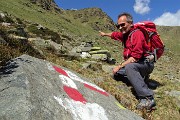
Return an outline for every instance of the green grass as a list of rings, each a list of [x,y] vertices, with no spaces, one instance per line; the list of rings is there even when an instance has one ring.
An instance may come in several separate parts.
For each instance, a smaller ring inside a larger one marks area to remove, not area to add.
[[[157,28],[160,35],[165,45],[165,48],[171,52],[172,52],[176,55],[180,56],[179,52],[180,50],[180,38],[179,40],[180,36],[180,27],[178,26],[173,27],[167,26],[158,26]]]

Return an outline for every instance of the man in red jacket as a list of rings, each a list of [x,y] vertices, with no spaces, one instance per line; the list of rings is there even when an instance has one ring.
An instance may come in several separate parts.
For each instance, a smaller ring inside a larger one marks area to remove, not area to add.
[[[135,91],[140,102],[137,106],[137,109],[141,109],[145,108],[148,110],[150,110],[156,106],[153,95],[154,95],[153,91],[149,89],[145,81],[145,77],[150,75],[149,74],[153,71],[154,67],[154,63],[153,62],[149,62],[148,58],[149,54],[146,52],[150,49],[149,48],[146,42],[145,38],[143,34],[140,30],[135,29],[133,25],[133,20],[132,16],[128,13],[123,13],[118,16],[118,21],[117,28],[121,31],[119,32],[105,33],[101,31],[99,31],[101,36],[106,36],[110,37],[115,40],[117,40],[123,42],[124,46],[124,50],[123,54],[124,58],[125,61],[113,69],[113,73],[115,78],[119,77],[119,78],[123,77],[127,77],[128,80],[131,84],[135,90]]]

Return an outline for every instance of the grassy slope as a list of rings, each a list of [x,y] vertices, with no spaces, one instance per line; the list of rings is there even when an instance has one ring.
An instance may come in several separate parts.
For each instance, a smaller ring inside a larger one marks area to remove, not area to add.
[[[5,1],[1,1],[0,4],[0,8],[2,11],[6,11],[10,14],[15,15],[15,16],[20,18],[26,20],[36,23],[38,23],[50,29],[60,33],[69,34],[73,36],[74,37],[83,35],[86,36],[90,34],[86,32],[90,31],[91,35],[92,33],[92,28],[91,28],[88,26],[83,26],[80,22],[73,20],[74,19],[69,16],[63,15],[50,12],[48,12],[37,6],[26,1],[29,1],[27,0],[9,0]],[[77,27],[78,26],[82,29],[77,29]],[[29,7],[25,6],[26,3]],[[67,20],[68,18],[69,22]],[[37,12],[38,11],[40,12]]]
[[[104,49],[109,49],[115,58],[119,58],[120,54],[117,54],[117,51],[113,52],[113,49],[121,49],[120,46],[116,46],[117,42],[113,42],[105,38],[100,38],[97,33],[97,31],[94,31],[90,26],[86,24],[82,24],[79,20],[75,20],[70,13],[59,14],[54,12],[48,12],[37,6],[29,3],[28,0],[0,0],[0,11],[6,12],[13,15],[17,17],[34,23],[38,23],[44,26],[61,34],[64,34],[70,36],[75,40],[80,37],[80,40],[96,40],[97,45],[106,48]],[[160,59],[156,65],[157,66],[152,74],[151,78],[163,85],[160,86],[155,90],[156,94],[157,105],[158,109],[151,114],[153,119],[160,119],[167,120],[171,119],[176,120],[180,117],[177,106],[175,104],[175,99],[165,94],[165,91],[180,90],[179,83],[174,84],[173,81],[168,79],[165,75],[171,74],[175,75],[177,79],[180,79],[179,75],[179,55],[179,49],[180,49],[179,45],[180,36],[179,31],[180,33],[179,27],[158,27],[159,32],[164,41],[164,42],[169,50],[165,52],[165,56]],[[98,82],[98,84],[112,94],[116,96],[117,99],[121,100],[125,99],[125,101],[130,101],[127,103],[123,103],[123,105],[132,110],[136,112],[135,105],[137,102],[133,96],[134,95],[127,95],[127,91],[119,90],[119,87],[122,87],[122,83],[114,81],[106,74],[101,71],[99,73],[88,70],[78,72],[92,79],[95,76],[99,76],[99,74],[102,74],[106,80],[102,82]],[[69,62],[59,59],[50,54],[49,60],[55,63],[63,64],[63,66],[66,66],[76,71],[80,68],[80,63],[76,62],[78,61]],[[167,60],[168,57],[171,60]]]
[[[161,37],[163,40],[167,49],[168,49],[172,52],[177,55],[180,55],[179,50],[180,52],[180,38],[179,40],[180,36],[180,27],[178,26],[173,27],[167,26],[158,26],[157,28]]]

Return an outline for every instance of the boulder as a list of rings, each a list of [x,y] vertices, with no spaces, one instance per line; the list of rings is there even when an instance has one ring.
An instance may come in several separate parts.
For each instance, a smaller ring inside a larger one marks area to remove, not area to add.
[[[106,61],[108,58],[107,54],[92,54],[92,58],[91,56],[92,59],[99,60]]]
[[[5,120],[69,120],[141,120],[142,118],[136,114],[120,105],[114,97],[87,79],[75,72],[63,67],[54,64],[44,60],[35,58],[27,55],[23,55],[8,62],[7,65],[0,70],[0,119]]]
[[[91,51],[88,53],[93,54],[109,54],[111,53],[107,50],[98,50],[96,51]]]

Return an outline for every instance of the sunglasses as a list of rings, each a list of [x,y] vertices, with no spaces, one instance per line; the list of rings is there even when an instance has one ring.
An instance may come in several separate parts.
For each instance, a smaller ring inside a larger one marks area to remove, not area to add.
[[[124,27],[125,25],[125,23],[120,23],[122,24],[117,24],[116,26],[118,30],[120,27]]]

